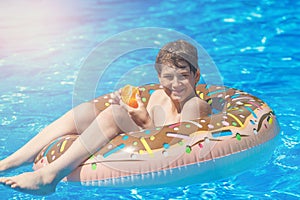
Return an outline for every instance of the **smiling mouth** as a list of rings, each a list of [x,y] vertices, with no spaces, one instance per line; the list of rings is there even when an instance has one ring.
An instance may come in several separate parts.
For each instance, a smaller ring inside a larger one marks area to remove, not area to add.
[[[173,92],[172,90],[173,94],[178,95],[182,94],[184,91],[184,89],[179,89],[181,90],[173,90]]]

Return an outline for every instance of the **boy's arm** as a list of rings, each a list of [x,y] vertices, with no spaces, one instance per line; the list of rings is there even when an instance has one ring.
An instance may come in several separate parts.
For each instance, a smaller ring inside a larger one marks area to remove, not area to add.
[[[140,94],[136,94],[137,108],[130,107],[130,106],[126,104],[122,101],[120,101],[120,105],[126,110],[127,110],[128,114],[132,120],[136,123],[136,125],[143,129],[148,129],[153,128],[155,127],[152,118],[152,113],[150,114],[146,108],[139,95]],[[150,100],[149,101],[150,103]],[[148,104],[149,106],[149,103]]]
[[[205,101],[197,97],[194,97],[184,104],[181,117],[181,120],[191,120],[196,119],[200,117],[205,117],[211,114],[211,109],[209,104]]]

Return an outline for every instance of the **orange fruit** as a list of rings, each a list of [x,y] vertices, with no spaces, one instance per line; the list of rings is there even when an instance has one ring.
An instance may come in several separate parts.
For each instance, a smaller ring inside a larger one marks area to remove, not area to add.
[[[139,94],[139,90],[138,87],[133,86],[129,85],[124,86],[121,90],[121,98],[123,102],[130,106],[134,108],[137,108],[138,106],[138,104],[136,100],[136,94]]]

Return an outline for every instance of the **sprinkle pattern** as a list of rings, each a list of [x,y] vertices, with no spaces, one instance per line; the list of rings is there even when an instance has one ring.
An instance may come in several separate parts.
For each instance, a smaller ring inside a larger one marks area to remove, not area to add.
[[[177,147],[181,147],[186,155],[190,155],[197,150],[200,154],[206,147],[220,142],[227,141],[244,142],[248,137],[252,136],[259,137],[261,129],[267,129],[273,125],[275,117],[272,111],[262,114],[261,113],[265,105],[262,101],[246,93],[229,88],[209,85],[198,85],[196,92],[200,98],[206,101],[216,110],[215,114],[206,118],[202,118],[191,121],[176,123],[168,126],[158,127],[154,129],[141,131],[139,137],[134,137],[130,134],[123,134],[118,136],[102,148],[90,158],[92,161],[96,159],[109,159],[113,154],[123,153],[128,151],[128,157],[123,159],[128,159],[137,160],[144,157],[151,158],[159,158],[159,156],[166,158],[170,156],[170,152]],[[61,156],[70,146],[78,136],[61,137],[54,141],[42,150],[41,154],[38,155],[35,162],[41,161],[42,165],[46,163],[45,158],[50,163]],[[140,87],[142,101],[146,106],[151,95],[156,89],[162,87],[155,85]],[[99,110],[103,110],[110,105],[110,94],[94,99],[93,101]],[[241,130],[246,126],[251,127],[252,132],[245,134],[236,131]],[[97,163],[94,162],[90,164],[92,171],[98,171]],[[196,135],[198,139],[194,141]]]

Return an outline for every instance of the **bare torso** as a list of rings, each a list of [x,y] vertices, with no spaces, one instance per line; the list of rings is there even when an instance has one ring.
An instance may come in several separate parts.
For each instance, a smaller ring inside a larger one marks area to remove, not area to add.
[[[182,120],[182,112],[177,110],[174,104],[164,91],[163,89],[159,89],[161,90],[156,90],[151,96],[151,97],[147,106],[147,110],[149,113],[153,121],[155,126],[162,126],[164,125],[176,123]],[[203,101],[199,98],[194,96],[193,101],[201,102],[200,103],[199,110],[201,109],[201,105],[206,105],[207,103]]]

